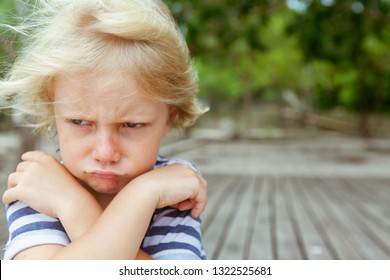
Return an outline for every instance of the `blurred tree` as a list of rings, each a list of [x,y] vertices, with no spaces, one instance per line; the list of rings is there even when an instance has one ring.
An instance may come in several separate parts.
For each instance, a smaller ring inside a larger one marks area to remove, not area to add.
[[[312,64],[319,75],[327,75],[327,78],[316,76],[317,95],[321,105],[328,107],[338,105],[360,112],[360,135],[365,136],[370,136],[368,117],[370,112],[388,110],[390,106],[390,0],[357,0],[331,1],[316,1],[301,1],[306,3],[305,7],[297,13],[296,21],[292,26],[291,31],[298,36],[300,45],[307,62]]]
[[[265,0],[261,1],[203,0],[196,1],[186,0],[166,0],[184,32],[199,69],[201,86],[211,101],[240,100],[245,104],[251,104],[253,94],[272,92],[276,99],[284,89],[291,90],[307,98],[313,94],[317,107],[327,109],[340,106],[360,112],[360,134],[369,136],[368,114],[373,111],[389,110],[390,102],[390,49],[389,44],[390,36],[389,13],[390,0],[344,0]]]
[[[300,61],[300,54],[294,41],[285,36],[286,23],[293,15],[291,11],[286,8],[282,1],[265,1],[247,0],[243,1],[223,0],[216,1],[204,0],[194,1],[186,0],[180,1],[166,0],[187,39],[190,50],[195,58],[200,77],[201,93],[216,107],[225,100],[231,100],[243,106],[244,118],[243,124],[239,124],[244,131],[250,126],[251,118],[250,114],[255,94],[259,97],[264,96],[268,93],[280,92],[286,88],[296,88],[297,82],[296,68]],[[281,40],[285,44],[280,44]]]
[[[11,39],[6,31],[4,27],[0,27],[0,64],[1,62],[0,69],[0,76],[4,72],[5,64],[12,62],[16,57],[16,50],[14,45]],[[15,13],[15,6],[12,0],[2,0],[0,3],[0,21],[3,25],[5,23],[9,23],[12,21],[12,17]]]

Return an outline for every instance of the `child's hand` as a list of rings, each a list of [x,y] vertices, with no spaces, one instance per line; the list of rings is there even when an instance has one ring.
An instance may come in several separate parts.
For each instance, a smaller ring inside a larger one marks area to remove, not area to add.
[[[70,206],[80,200],[80,192],[87,192],[80,185],[78,181],[68,172],[66,168],[53,157],[43,152],[37,151],[29,152],[22,155],[22,161],[19,163],[15,172],[9,175],[8,182],[8,188],[3,195],[3,203],[7,204],[19,200],[37,211],[53,217],[58,218],[61,211],[65,211],[65,208]]]
[[[174,207],[183,210],[187,210],[192,209],[191,213],[195,217],[199,217],[205,208],[207,201],[207,183],[201,175],[185,165],[181,164],[173,164],[171,165],[162,167],[144,174],[135,179],[132,183],[138,183],[142,184],[142,187],[149,187],[153,189],[152,193],[157,195],[157,203],[156,208],[160,208],[168,206]]]

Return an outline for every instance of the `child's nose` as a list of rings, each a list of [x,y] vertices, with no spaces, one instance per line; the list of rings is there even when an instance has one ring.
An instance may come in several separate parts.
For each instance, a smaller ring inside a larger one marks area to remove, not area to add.
[[[119,145],[117,137],[116,136],[109,133],[104,132],[99,135],[95,145],[95,147],[93,151],[93,158],[97,161],[107,163],[117,163],[120,159]]]

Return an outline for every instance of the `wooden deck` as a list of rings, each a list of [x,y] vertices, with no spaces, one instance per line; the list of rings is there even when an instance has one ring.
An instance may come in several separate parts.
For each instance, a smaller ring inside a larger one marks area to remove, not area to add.
[[[329,136],[331,137],[281,141],[205,142],[199,145],[187,143],[182,150],[171,151],[173,155],[195,162],[208,180],[209,186],[209,203],[203,215],[203,238],[208,259],[324,259],[329,260],[346,259],[350,260],[357,259],[369,260],[390,259],[390,141],[369,142],[359,139]]]
[[[390,259],[390,185],[387,179],[366,180],[349,178],[309,178],[211,175],[205,175],[209,181],[209,203],[203,218],[204,245],[209,259],[323,259],[331,260],[338,259]]]

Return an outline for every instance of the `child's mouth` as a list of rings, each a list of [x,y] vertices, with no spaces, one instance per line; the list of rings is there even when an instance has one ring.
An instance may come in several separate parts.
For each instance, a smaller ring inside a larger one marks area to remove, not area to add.
[[[123,175],[116,172],[103,170],[95,170],[87,173],[91,175],[94,177],[100,179],[104,179],[109,180],[116,179],[122,176],[124,176]]]

